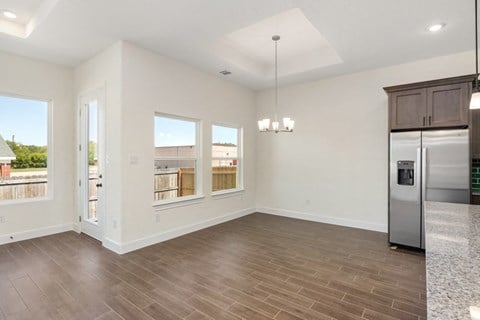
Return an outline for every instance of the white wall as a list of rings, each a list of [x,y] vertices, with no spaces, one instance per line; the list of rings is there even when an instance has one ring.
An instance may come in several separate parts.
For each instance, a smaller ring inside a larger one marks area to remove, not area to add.
[[[0,54],[0,69],[5,72],[0,80],[0,92],[43,99],[53,99],[54,103],[55,200],[14,205],[0,205],[0,215],[5,216],[7,222],[0,225],[0,240],[9,241],[9,234],[23,231],[22,238],[73,229],[79,230],[77,202],[77,168],[78,110],[80,97],[94,90],[104,89],[106,114],[106,152],[107,162],[104,174],[106,213],[104,237],[104,245],[119,252],[126,251],[213,224],[253,212],[255,207],[255,153],[256,136],[255,119],[255,92],[136,46],[120,41],[73,69],[60,67],[5,54]],[[205,197],[193,204],[157,211],[153,208],[153,165],[154,149],[153,122],[155,112],[159,112],[194,118],[202,120],[203,142],[203,186]],[[242,126],[245,130],[244,139],[244,191],[214,198],[210,195],[211,183],[210,155],[211,127],[212,123]],[[129,159],[133,156],[138,159],[138,164],[130,164]],[[26,232],[35,228],[36,233]],[[37,228],[45,228],[40,234]]]
[[[382,88],[386,86],[474,73],[473,52],[459,54],[431,59],[292,86],[281,88],[279,114],[293,117],[297,123],[294,134],[269,134],[259,133],[257,148],[257,191],[257,208],[261,211],[382,231],[387,231],[387,168],[388,146],[387,113],[387,97]],[[273,105],[272,90],[257,94],[258,118],[271,117]]]
[[[251,212],[257,207],[262,211],[377,230],[387,230],[387,97],[381,87],[471,73],[474,67],[472,52],[437,58],[282,88],[280,92],[281,116],[286,110],[296,121],[296,131],[292,134],[257,134],[256,119],[271,115],[273,98],[271,90],[257,93],[128,43],[119,42],[73,70],[0,52],[0,92],[54,101],[53,123],[54,133],[54,175],[55,191],[54,200],[10,205],[0,205],[0,215],[6,217],[6,223],[0,224],[0,243],[13,233],[39,234],[69,229],[77,218],[76,205],[76,144],[78,96],[93,89],[104,88],[106,96],[106,147],[108,161],[105,174],[106,202],[106,220],[105,237],[111,248],[120,251],[130,250],[217,222]],[[156,112],[201,119],[203,132],[203,187],[206,197],[194,204],[158,211],[153,206],[153,117]],[[210,194],[210,156],[211,127],[213,123],[239,125],[245,128],[244,143],[245,191],[226,197],[213,198]],[[136,157],[136,163],[129,162]]]
[[[255,205],[255,140],[256,136],[255,119],[256,114],[254,92],[157,54],[140,48],[128,43],[123,44],[123,90],[122,157],[127,160],[123,162],[122,195],[123,223],[122,240],[126,246],[133,247],[161,239],[167,233],[211,220],[217,220],[227,214],[251,212]],[[153,198],[154,112],[183,116],[202,120],[203,137],[204,179],[203,185],[205,196],[198,204],[159,211],[157,223],[155,210],[152,206]],[[245,156],[245,192],[228,197],[213,199],[210,195],[211,184],[210,177],[210,156],[211,127],[212,123],[223,123],[243,126],[245,130],[244,142]],[[130,164],[130,157],[138,158],[138,164]]]
[[[122,117],[123,117],[121,100],[122,82],[122,72],[121,68],[122,50],[122,42],[117,42],[94,57],[74,69],[75,111],[75,125],[76,141],[78,141],[78,100],[83,94],[87,94],[93,90],[103,89],[105,98],[105,133],[106,165],[105,169],[103,183],[105,191],[105,213],[106,211],[104,234],[105,240],[117,243],[121,243],[121,236],[122,190],[121,186],[123,177],[122,176]],[[76,213],[75,222],[77,218],[80,213]]]
[[[25,202],[6,205],[0,203],[0,216],[5,216],[6,222],[0,224],[0,243],[9,241],[12,234],[15,240],[71,229],[73,217],[71,210],[74,204],[74,145],[72,144],[74,132],[74,123],[72,85],[72,69],[4,53],[0,53],[0,94],[12,95],[43,100],[52,100],[53,104],[52,124],[53,134],[53,145],[48,146],[53,149],[53,167],[49,179],[49,183],[53,183],[54,190],[52,200]]]

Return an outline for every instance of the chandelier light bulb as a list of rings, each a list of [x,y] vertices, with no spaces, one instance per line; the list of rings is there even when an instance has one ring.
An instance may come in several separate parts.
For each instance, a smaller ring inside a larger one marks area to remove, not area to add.
[[[258,128],[260,132],[268,132],[270,128],[270,119],[266,118],[265,119],[259,120],[258,123]]]
[[[272,121],[272,130],[277,131],[279,130],[279,123],[278,121],[274,121],[273,123]]]
[[[294,124],[294,120],[288,117],[284,117],[286,118],[283,118],[283,124],[285,131],[291,132],[292,130],[293,132]]]
[[[291,131],[293,131],[295,122],[294,120],[290,120],[288,127],[286,127],[286,130]]]
[[[263,120],[259,120],[258,123],[258,127],[259,131],[264,131]]]
[[[270,127],[270,119],[266,118],[264,119],[263,120],[263,124],[266,131],[268,131]]]

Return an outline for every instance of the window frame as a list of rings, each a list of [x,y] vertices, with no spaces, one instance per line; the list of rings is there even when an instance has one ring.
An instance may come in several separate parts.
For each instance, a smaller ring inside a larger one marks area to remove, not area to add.
[[[0,200],[0,206],[10,205],[25,204],[39,202],[52,201],[54,198],[54,161],[53,157],[54,153],[53,124],[53,112],[54,102],[52,98],[38,97],[18,94],[6,93],[0,91],[0,95],[5,97],[43,102],[47,104],[47,115],[46,119],[47,131],[47,196],[41,197],[26,198],[18,199],[4,200]]]
[[[186,196],[160,200],[153,200],[153,206],[158,210],[168,209],[174,207],[182,206],[198,202],[198,200],[204,198],[203,189],[203,171],[202,124],[202,120],[194,118],[157,112],[155,111],[153,119],[153,148],[154,152],[153,157],[153,162],[160,160],[195,160],[195,175],[194,184],[195,194]],[[191,122],[195,123],[195,157],[157,157],[155,154],[155,119],[158,117]],[[152,194],[155,195],[154,184],[151,185],[153,190]],[[155,172],[153,172],[153,180],[154,178]]]
[[[244,169],[243,142],[243,127],[239,125],[214,122],[211,126],[210,156],[210,178],[211,184],[210,191],[212,196],[215,197],[222,198],[219,196],[238,193],[242,193],[245,189],[244,188]],[[215,126],[229,128],[237,130],[237,157],[213,157],[213,127]],[[213,191],[213,170],[212,161],[217,160],[224,160],[227,159],[237,160],[237,163],[236,188],[226,189],[221,190]]]

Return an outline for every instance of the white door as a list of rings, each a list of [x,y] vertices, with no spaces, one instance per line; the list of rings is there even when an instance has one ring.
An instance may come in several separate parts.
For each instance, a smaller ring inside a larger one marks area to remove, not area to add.
[[[103,186],[104,182],[105,153],[104,132],[104,107],[103,90],[97,90],[88,94],[81,96],[80,101],[79,120],[79,162],[79,207],[80,213],[79,217],[81,232],[101,241],[103,240],[103,231],[105,212],[104,190]]]

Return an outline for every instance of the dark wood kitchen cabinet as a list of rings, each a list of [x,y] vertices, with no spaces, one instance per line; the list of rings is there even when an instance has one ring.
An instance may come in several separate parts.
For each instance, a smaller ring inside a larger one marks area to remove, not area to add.
[[[471,88],[471,83],[461,83],[457,84],[438,86],[427,88],[427,104],[428,126],[433,127],[464,126],[468,125],[469,95],[469,88]]]
[[[474,75],[465,76],[396,86],[384,88],[389,97],[389,122],[390,130],[403,130],[458,127],[468,127],[469,103],[472,84],[475,76]]]
[[[390,111],[390,121],[391,129],[413,129],[425,126],[427,105],[427,94],[426,89],[422,88],[423,89],[416,89],[394,92],[391,93],[389,97]]]

